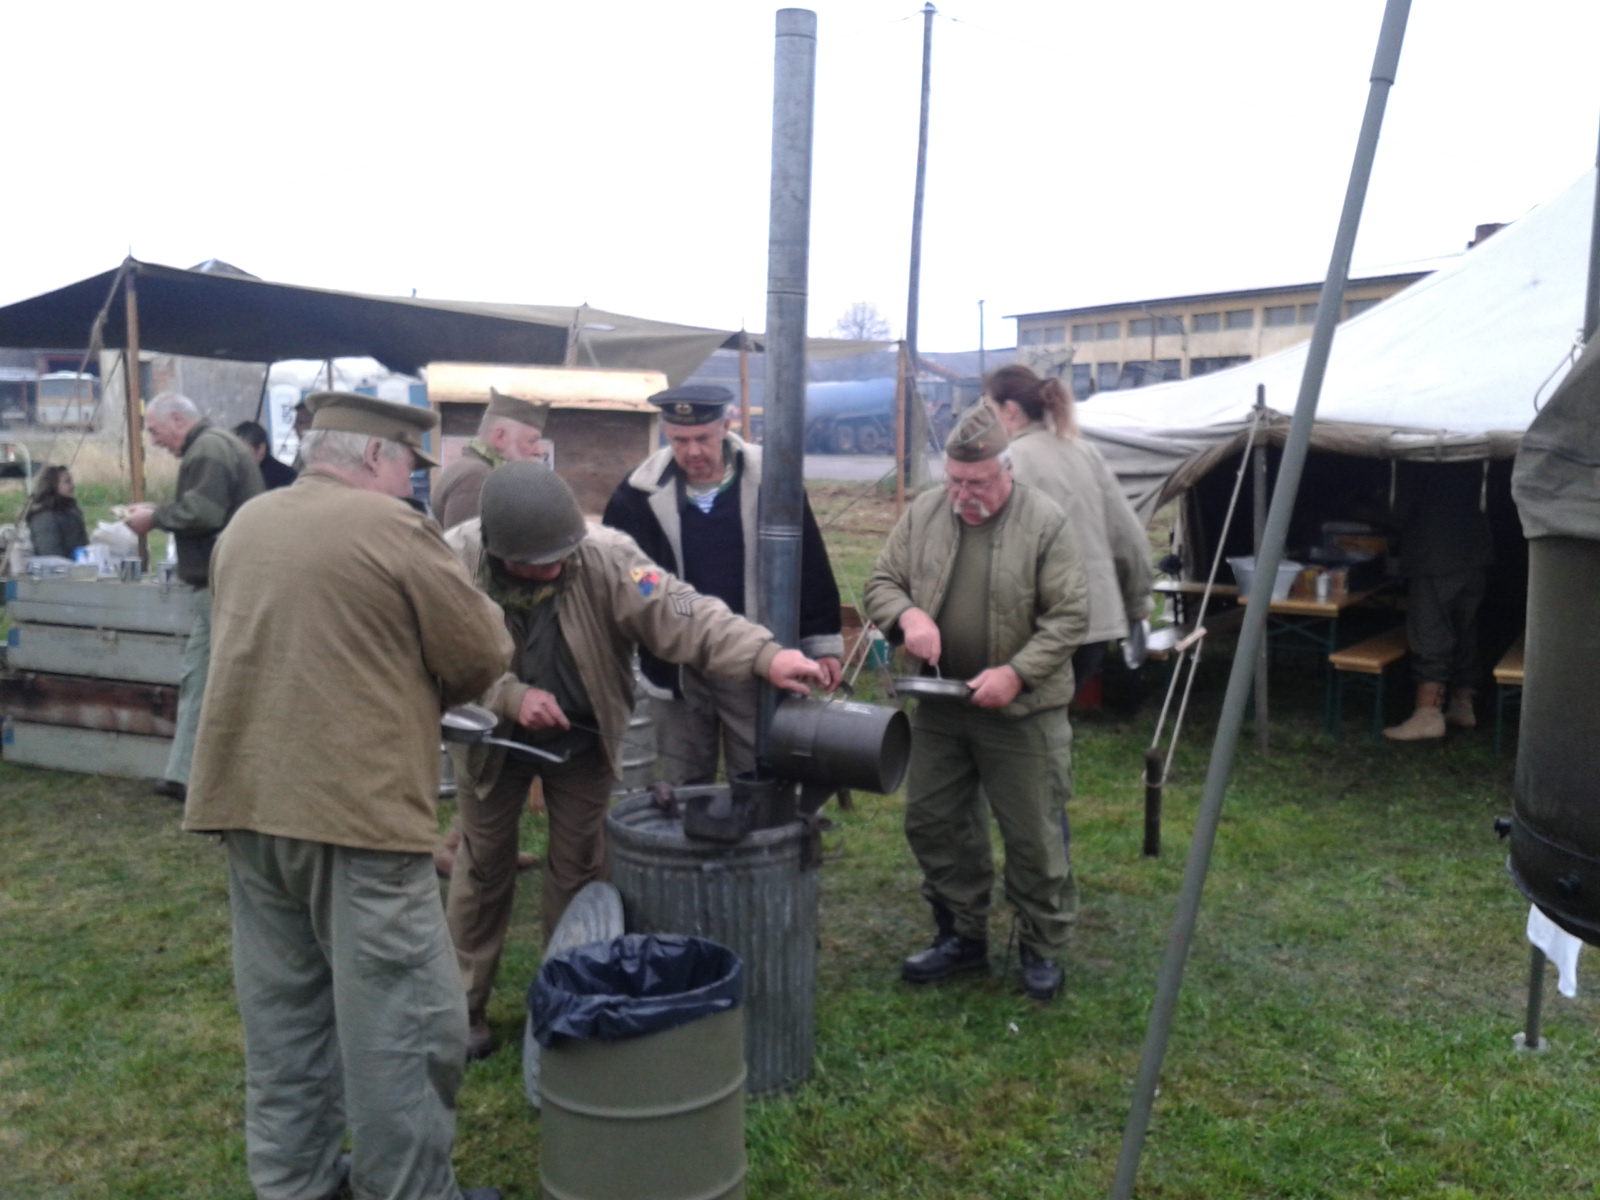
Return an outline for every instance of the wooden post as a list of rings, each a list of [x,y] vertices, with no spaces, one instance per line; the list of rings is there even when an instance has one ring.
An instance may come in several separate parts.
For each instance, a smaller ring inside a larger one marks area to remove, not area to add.
[[[1145,801],[1143,854],[1147,857],[1157,857],[1160,853],[1162,795],[1163,780],[1162,775],[1163,764],[1159,751],[1151,747],[1145,754]]]
[[[741,327],[739,347],[739,372],[741,423],[741,438],[749,443],[751,436],[751,414],[750,410],[748,340],[746,332]]]
[[[144,459],[141,385],[139,361],[139,323],[136,282],[138,265],[130,263],[124,282],[126,336],[124,352],[124,370],[131,492],[131,500],[135,503],[145,500],[145,468]],[[138,551],[142,567],[149,568],[148,535],[139,534]]]

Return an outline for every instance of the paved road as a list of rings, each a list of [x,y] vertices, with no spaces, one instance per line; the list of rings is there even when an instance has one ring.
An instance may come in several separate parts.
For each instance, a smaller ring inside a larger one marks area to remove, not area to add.
[[[804,461],[804,475],[805,479],[853,482],[873,482],[889,476],[894,464],[892,455],[853,455],[807,454]],[[930,455],[929,463],[930,479],[942,478],[942,460]]]

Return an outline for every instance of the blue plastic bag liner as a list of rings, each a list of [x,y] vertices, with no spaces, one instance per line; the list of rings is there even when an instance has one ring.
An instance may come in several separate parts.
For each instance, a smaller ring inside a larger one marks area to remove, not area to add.
[[[529,989],[528,1004],[535,1039],[547,1049],[565,1039],[613,1041],[659,1033],[738,1006],[742,999],[742,962],[731,949],[706,939],[674,934],[624,934],[610,941],[577,946],[554,956],[542,965]]]

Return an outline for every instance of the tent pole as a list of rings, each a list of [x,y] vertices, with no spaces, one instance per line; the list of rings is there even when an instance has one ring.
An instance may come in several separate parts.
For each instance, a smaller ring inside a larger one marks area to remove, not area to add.
[[[139,347],[139,321],[136,284],[138,268],[130,259],[124,283],[124,296],[126,333],[124,355],[124,369],[127,425],[129,438],[129,464],[132,502],[138,503],[145,499],[145,469],[143,448],[142,399],[140,393]],[[148,566],[147,535],[141,534],[138,539],[140,562]]]
[[[1591,230],[1591,240],[1585,311],[1583,322],[1583,343],[1587,343],[1594,334],[1600,321],[1600,147],[1597,147],[1596,166],[1596,182]]]
[[[1268,503],[1266,444],[1265,437],[1255,440],[1253,455],[1253,554],[1259,564],[1262,551],[1265,520]],[[1264,754],[1269,750],[1268,646],[1264,642],[1256,659],[1254,717],[1257,724],[1257,741],[1259,751]],[[1258,384],[1256,398],[1256,429],[1264,432],[1265,385]]]
[[[1172,928],[1162,964],[1111,1195],[1112,1200],[1129,1200],[1134,1186],[1206,876],[1249,691],[1255,657],[1263,642],[1272,590],[1310,440],[1311,429],[1347,280],[1350,260],[1381,128],[1388,92],[1394,80],[1409,11],[1409,0],[1387,0],[1370,78],[1369,95],[1295,410],[1281,460],[1278,478],[1229,679]]]

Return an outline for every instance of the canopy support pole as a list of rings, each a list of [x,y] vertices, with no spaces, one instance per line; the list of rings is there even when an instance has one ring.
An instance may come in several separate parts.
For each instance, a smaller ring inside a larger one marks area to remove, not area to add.
[[[1366,109],[1296,406],[1283,453],[1277,483],[1231,672],[1170,936],[1160,972],[1130,1112],[1111,1192],[1112,1200],[1127,1200],[1132,1195],[1203,889],[1244,714],[1255,659],[1263,642],[1272,590],[1310,440],[1311,429],[1347,279],[1350,260],[1381,128],[1388,92],[1394,80],[1409,11],[1409,0],[1387,0],[1372,71]]]
[[[124,352],[124,375],[128,437],[131,498],[135,504],[145,500],[145,472],[142,417],[141,376],[139,364],[140,344],[137,284],[138,267],[130,258],[124,282],[126,345]],[[138,538],[138,552],[142,564],[149,565],[147,534],[140,534]]]
[[[1262,551],[1265,518],[1268,503],[1266,438],[1256,441],[1252,457],[1253,477],[1253,554],[1259,564]],[[1257,726],[1257,742],[1259,751],[1264,754],[1269,750],[1269,703],[1268,680],[1269,648],[1264,641],[1256,660],[1254,700],[1254,716]],[[1257,428],[1264,428],[1265,386],[1258,383],[1256,398]]]

